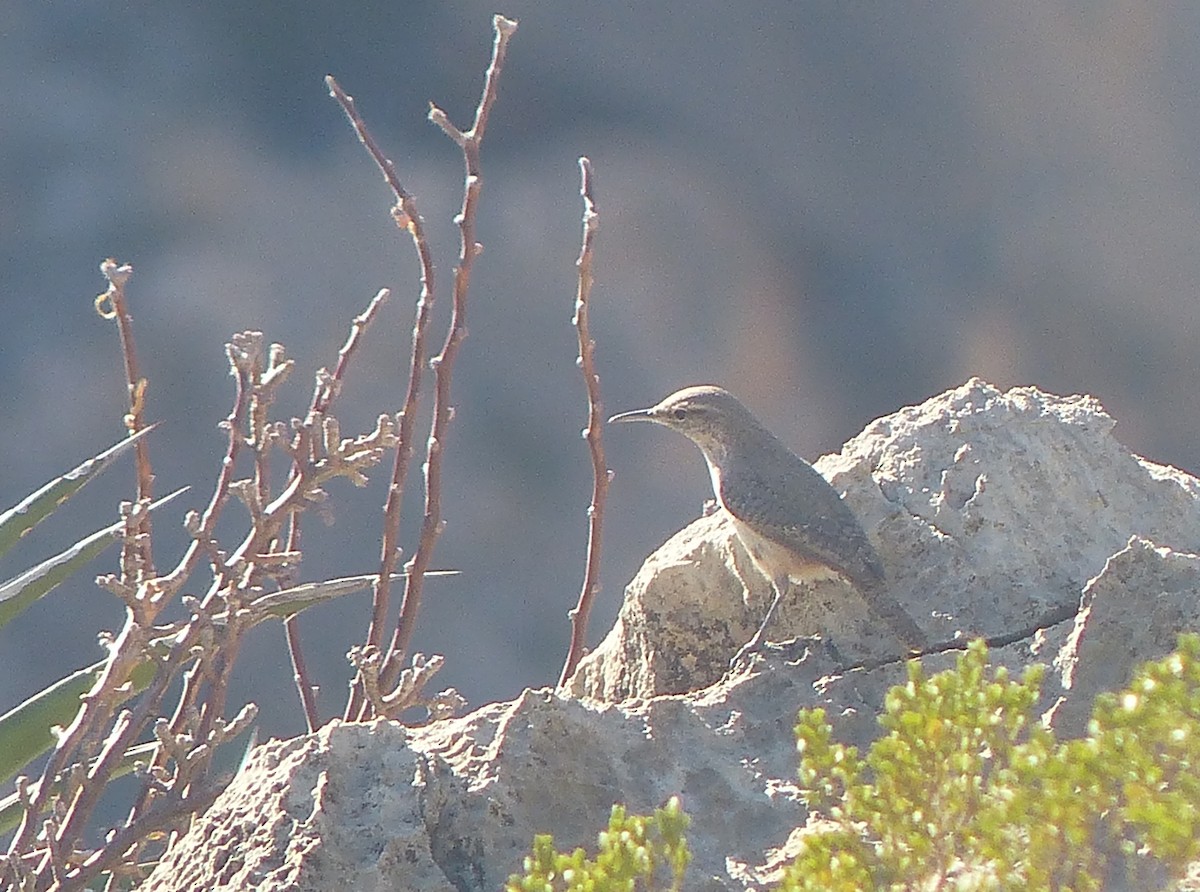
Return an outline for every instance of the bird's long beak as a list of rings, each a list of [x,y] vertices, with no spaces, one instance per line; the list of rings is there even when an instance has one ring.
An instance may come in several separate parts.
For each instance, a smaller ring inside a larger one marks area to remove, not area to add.
[[[619,413],[612,416],[608,419],[608,423],[613,423],[645,420],[652,421],[656,420],[652,412],[652,408],[647,408]]]

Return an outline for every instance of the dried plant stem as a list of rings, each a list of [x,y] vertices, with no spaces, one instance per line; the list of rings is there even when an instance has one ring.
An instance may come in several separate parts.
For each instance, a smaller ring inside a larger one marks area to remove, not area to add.
[[[167,575],[157,580],[160,591],[173,595],[178,591],[193,572],[212,541],[218,519],[227,499],[236,471],[237,462],[244,440],[242,432],[247,422],[251,394],[250,377],[238,372],[238,338],[225,347],[235,382],[233,407],[220,426],[227,432],[227,447],[209,503],[201,514],[193,519],[192,540],[176,567]]]
[[[506,57],[508,42],[518,27],[516,22],[497,15],[493,17],[494,39],[492,56],[472,127],[465,132],[458,129],[440,108],[431,105],[428,117],[462,149],[465,171],[463,202],[456,220],[460,233],[460,253],[453,277],[453,300],[449,327],[441,351],[429,362],[435,376],[433,415],[425,462],[425,510],[417,548],[406,567],[408,574],[399,618],[384,660],[381,678],[385,690],[394,686],[399,677],[415,628],[423,588],[424,574],[429,568],[435,546],[444,525],[441,515],[441,473],[446,431],[452,415],[451,390],[453,367],[462,342],[466,336],[466,301],[474,259],[483,250],[475,235],[477,209],[482,186],[480,149],[489,116],[497,97],[498,83]]]
[[[339,351],[337,362],[332,375],[319,374],[307,416],[307,422],[298,435],[293,459],[292,478],[301,475],[301,463],[307,460],[312,448],[312,439],[316,432],[317,421],[328,414],[344,381],[351,360],[362,337],[375,319],[383,305],[391,296],[387,288],[379,290],[363,312],[353,319],[347,338]],[[295,682],[309,732],[314,731],[320,724],[315,698],[315,689],[308,672],[300,641],[297,617],[289,617],[284,622],[285,634]],[[286,552],[298,553],[300,549],[301,521],[299,513],[293,513],[290,518]]]
[[[87,782],[82,784],[72,800],[70,808],[59,828],[58,837],[60,846],[73,842],[84,832],[84,825],[119,761],[142,733],[152,717],[158,710],[174,675],[174,670],[192,657],[191,648],[200,638],[200,628],[192,624],[178,637],[168,656],[162,662],[154,682],[142,695],[135,709],[110,734],[99,757],[88,772]]]
[[[114,320],[118,329],[127,387],[129,410],[124,419],[125,426],[130,433],[136,433],[145,427],[145,395],[148,382],[141,375],[133,332],[133,320],[123,290],[132,273],[132,267],[109,258],[101,263],[100,269],[108,283],[107,291],[96,299],[96,311],[104,318]],[[135,560],[138,578],[148,578],[154,575],[153,559],[150,546],[151,519],[147,511],[136,539],[128,541],[127,552],[123,560]],[[153,498],[153,476],[146,439],[142,437],[135,446],[136,487],[137,499],[149,501]]]
[[[434,299],[432,258],[420,216],[416,212],[415,203],[410,200],[406,203],[402,200],[394,211],[394,219],[410,233],[419,258],[421,287],[412,334],[408,384],[403,405],[399,415],[399,441],[396,451],[385,505],[381,544],[379,576],[374,587],[372,612],[366,640],[367,645],[380,647],[387,624],[392,582],[400,558],[399,531],[405,487],[414,449],[414,429],[427,351],[427,335],[430,309]],[[359,715],[365,702],[365,693],[360,680],[356,678],[345,713],[348,718]]]
[[[399,417],[399,436],[384,511],[379,576],[373,591],[372,612],[365,645],[376,648],[381,645],[389,611],[392,580],[400,557],[399,530],[404,491],[414,449],[414,429],[427,352],[427,336],[430,312],[434,301],[434,265],[422,218],[413,197],[402,186],[392,161],[384,155],[370,133],[353,100],[331,75],[325,80],[332,95],[342,108],[361,142],[376,163],[396,198],[392,213],[396,225],[409,234],[419,261],[420,289],[412,335],[407,389]],[[348,720],[360,717],[365,703],[362,676],[355,677],[343,716]]]
[[[123,629],[110,647],[110,660],[92,690],[84,699],[71,724],[63,731],[44,768],[37,788],[28,798],[21,823],[10,842],[6,858],[12,862],[29,846],[54,791],[55,781],[90,740],[94,740],[125,698],[124,687],[131,670],[142,657],[150,626],[164,602],[158,589],[145,583],[154,575],[149,511],[144,509],[152,495],[153,474],[144,437],[135,446],[138,500],[125,515],[121,563],[123,592],[128,609]],[[104,318],[117,322],[131,408],[124,423],[132,433],[144,428],[145,381],[140,375],[132,329],[132,318],[123,289],[132,273],[132,267],[109,259],[101,263],[101,271],[108,282],[108,289],[95,300],[96,311]],[[62,866],[55,853],[71,850],[94,803],[86,791],[94,781],[80,775],[72,778],[63,794],[70,808],[52,832],[39,873],[58,873]],[[106,779],[107,760],[99,760],[101,790]]]
[[[375,430],[345,439],[331,411],[361,339],[389,294],[382,290],[354,321],[332,372],[320,369],[307,415],[289,426],[269,419],[276,392],[294,366],[277,343],[266,350],[261,332],[235,334],[226,348],[236,387],[233,406],[223,423],[229,443],[207,508],[189,513],[184,524],[193,541],[168,575],[158,576],[153,565],[149,508],[154,476],[143,440],[137,447],[137,499],[121,506],[123,542],[119,573],[98,580],[128,607],[124,627],[106,646],[109,655],[99,678],[57,740],[36,783],[22,776],[16,783],[24,815],[0,863],[0,886],[12,879],[31,891],[82,889],[107,872],[109,888],[141,879],[145,861],[157,858],[188,817],[210,804],[221,786],[212,777],[213,754],[249,724],[255,709],[248,703],[232,721],[224,718],[231,675],[246,631],[269,614],[256,608],[263,594],[288,583],[300,558],[302,511],[326,498],[326,481],[344,476],[361,485],[388,448],[396,451],[382,537],[380,567],[364,661],[346,715],[391,714],[420,705],[435,719],[463,708],[455,691],[424,698],[420,692],[443,660],[416,656],[404,667],[424,580],[441,529],[442,447],[453,415],[450,381],[466,330],[467,294],[478,246],[475,231],[481,184],[479,152],[515,22],[496,16],[492,58],[471,130],[460,132],[439,108],[429,116],[462,150],[466,176],[458,223],[461,240],[449,326],[439,354],[430,361],[435,390],[425,470],[425,515],[391,648],[383,660],[377,646],[387,627],[390,582],[400,558],[398,536],[401,501],[412,455],[433,296],[433,262],[416,206],[364,126],[352,102],[331,77],[328,84],[397,198],[392,218],[413,240],[421,266],[407,393],[400,413],[379,416]],[[144,430],[146,382],[139,369],[124,289],[132,269],[108,259],[101,267],[109,288],[96,300],[97,311],[117,323],[130,402],[123,422],[131,432]],[[89,825],[98,803],[133,746],[152,726],[157,742],[138,771],[143,783],[124,822],[95,845]],[[286,619],[295,679],[310,730],[320,722],[295,623]],[[250,513],[249,529],[231,552],[216,537],[217,520],[233,494]],[[183,595],[184,619],[159,620],[165,604],[178,599],[204,561],[212,575],[195,598]],[[271,450],[283,449],[292,469],[280,492],[273,492]]]
[[[290,661],[293,671],[293,680],[299,695],[307,729],[310,734],[320,726],[315,697],[315,690],[304,658],[295,617],[290,617],[284,621],[285,637]]]
[[[111,647],[111,658],[93,689],[83,700],[73,722],[61,735],[58,744],[52,752],[37,785],[26,804],[21,822],[9,845],[7,858],[10,862],[27,850],[39,828],[38,817],[44,813],[54,788],[55,779],[63,772],[74,757],[83,741],[103,721],[114,714],[127,678],[141,655],[145,642],[142,627],[129,620]],[[76,797],[73,792],[67,794],[72,800]]]
[[[587,442],[593,470],[593,484],[591,500],[588,510],[588,540],[583,584],[576,607],[569,612],[572,626],[571,642],[559,681],[560,687],[566,683],[586,652],[587,625],[594,598],[601,588],[599,578],[604,513],[611,473],[607,467],[603,445],[603,409],[600,397],[600,382],[595,363],[595,343],[590,334],[589,303],[594,277],[592,271],[596,236],[600,225],[593,189],[592,167],[588,158],[580,157],[579,162],[581,174],[581,194],[584,206],[581,250],[577,260],[578,280],[573,322],[577,331],[579,351],[577,362],[584,378],[588,404],[588,422],[583,434]]]
[[[209,590],[196,612],[201,613],[209,609],[226,579],[225,561],[213,551],[213,531],[229,494],[242,445],[254,445],[254,440],[246,435],[247,428],[254,430],[253,420],[257,414],[255,405],[262,406],[268,401],[261,389],[263,377],[277,371],[273,368],[263,371],[261,360],[261,337],[251,333],[243,333],[234,337],[226,348],[231,372],[235,381],[234,405],[222,426],[226,431],[227,449],[212,497],[203,515],[197,520],[194,515],[188,520],[192,530],[192,543],[175,569],[160,582],[173,590],[182,586],[202,556],[209,555],[214,577]],[[156,749],[149,766],[148,777],[127,816],[125,826],[134,826],[150,803],[154,772],[164,769],[169,756],[161,746]],[[169,725],[175,734],[181,730],[199,695],[195,667],[187,676]],[[199,634],[200,627],[195,618],[188,625],[188,634]],[[160,669],[159,679],[166,677]]]
[[[81,865],[69,874],[66,883],[62,884],[63,889],[84,889],[98,875],[115,867],[130,849],[153,834],[192,814],[197,814],[208,808],[223,790],[223,786],[213,784],[196,791],[189,791],[186,796],[174,795],[158,801],[136,822],[125,826],[116,831],[103,848],[96,851]]]
[[[201,520],[192,514],[186,522],[194,540],[173,574],[181,585],[202,555],[208,555],[214,577],[204,598],[192,607],[193,614],[182,630],[182,642],[195,635],[195,651],[176,642],[172,651],[180,655],[174,668],[168,660],[160,664],[155,682],[142,700],[157,709],[163,695],[155,692],[160,682],[169,681],[187,661],[196,661],[184,674],[184,684],[170,719],[163,725],[161,739],[191,739],[206,749],[184,761],[162,744],[154,751],[143,787],[125,821],[125,828],[137,825],[154,805],[154,797],[163,785],[155,778],[166,774],[172,778],[172,790],[203,785],[215,746],[214,734],[222,719],[229,678],[247,621],[238,611],[256,581],[260,562],[271,553],[284,517],[299,505],[274,499],[272,512],[261,503],[270,497],[266,465],[260,454],[279,442],[266,416],[276,391],[293,367],[278,345],[272,345],[266,364],[262,335],[254,331],[236,334],[226,348],[236,387],[234,406],[224,424],[229,446],[212,500]],[[212,537],[213,525],[232,488],[236,460],[242,446],[250,446],[254,454],[255,479],[238,489],[252,516],[252,527],[238,552],[231,556],[221,553]],[[221,611],[229,616],[217,645],[210,616]],[[299,500],[304,487],[291,487]]]

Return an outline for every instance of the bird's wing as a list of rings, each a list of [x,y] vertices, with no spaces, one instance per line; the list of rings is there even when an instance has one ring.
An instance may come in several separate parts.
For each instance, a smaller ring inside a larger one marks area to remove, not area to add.
[[[826,564],[844,575],[859,588],[877,585],[884,577],[882,566],[863,529],[848,507],[828,482],[805,461],[788,452],[772,456],[772,461],[747,463],[747,467],[735,469],[732,475],[727,469],[721,480],[721,502],[729,512],[760,535],[784,545],[802,557]],[[772,468],[770,476],[762,473],[764,463]]]
[[[722,476],[721,500],[727,511],[758,534],[787,547],[801,557],[818,561],[838,571],[850,581],[871,609],[887,622],[910,650],[917,651],[926,645],[926,636],[888,589],[882,565],[859,522],[832,486],[806,462],[788,452],[789,458],[776,456],[773,462],[752,463],[734,477]],[[765,475],[760,471],[763,465],[787,472]]]

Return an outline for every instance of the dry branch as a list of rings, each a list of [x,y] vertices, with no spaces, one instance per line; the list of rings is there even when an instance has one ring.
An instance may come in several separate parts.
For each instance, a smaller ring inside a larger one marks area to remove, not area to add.
[[[344,381],[351,360],[362,337],[390,296],[390,292],[387,288],[379,290],[363,312],[353,319],[347,339],[339,351],[337,362],[331,375],[322,370],[318,375],[305,424],[301,428],[293,444],[293,464],[291,474],[293,478],[301,474],[301,464],[312,451],[312,440],[319,421],[327,416]],[[285,634],[295,684],[300,698],[308,731],[314,731],[320,724],[315,699],[315,690],[308,673],[300,641],[297,616],[284,619]],[[287,553],[298,553],[300,549],[301,519],[298,512],[290,516],[286,549]]]
[[[600,397],[600,382],[595,363],[595,342],[590,335],[589,302],[594,278],[592,270],[599,218],[593,190],[592,168],[588,158],[582,156],[579,161],[581,175],[581,194],[584,205],[581,250],[577,260],[578,280],[573,323],[577,331],[579,352],[577,362],[584,379],[588,404],[588,422],[583,434],[587,442],[593,470],[593,489],[588,511],[588,537],[584,579],[576,607],[569,612],[572,626],[571,642],[559,681],[560,686],[566,683],[586,652],[587,625],[593,600],[601,588],[599,579],[604,511],[611,474],[607,466],[603,446],[603,409]]]
[[[124,288],[132,273],[132,266],[108,258],[99,266],[108,283],[107,291],[96,298],[95,307],[101,318],[114,320],[118,328],[130,409],[123,420],[129,433],[136,433],[145,427],[145,395],[148,383],[141,375],[133,332],[132,317],[125,297]],[[135,461],[137,481],[137,499],[150,501],[153,497],[153,477],[147,443],[144,437],[135,445]],[[151,577],[154,572],[149,546],[150,519],[147,513],[142,530],[145,535],[140,544],[131,547],[140,563],[140,573]]]
[[[462,207],[456,219],[460,232],[460,254],[454,273],[453,301],[448,332],[440,353],[430,361],[435,381],[433,415],[425,465],[425,510],[417,549],[406,567],[408,573],[401,610],[393,636],[384,658],[381,680],[385,689],[395,685],[412,638],[419,610],[425,572],[429,569],[434,547],[443,527],[441,512],[441,472],[447,428],[452,416],[451,383],[454,363],[466,332],[466,301],[474,259],[482,249],[475,236],[476,216],[482,185],[480,149],[488,118],[497,96],[498,82],[506,56],[508,42],[517,29],[517,23],[498,15],[492,19],[495,33],[492,56],[472,127],[464,132],[453,125],[443,111],[433,105],[428,117],[459,145],[464,158],[465,178]]]
[[[405,487],[414,447],[414,429],[427,352],[427,335],[430,313],[434,300],[434,264],[421,217],[414,198],[402,186],[392,161],[384,156],[359,113],[352,97],[346,93],[331,75],[325,80],[332,95],[342,108],[363,145],[376,163],[396,198],[392,213],[395,224],[409,234],[419,261],[420,291],[412,334],[408,381],[404,401],[398,417],[399,437],[384,511],[379,576],[373,591],[372,613],[365,643],[365,647],[378,649],[381,645],[389,608],[392,580],[400,556],[399,529]],[[362,680],[356,676],[344,713],[346,720],[361,717],[366,702]]]
[[[375,653],[352,694],[346,715],[392,714],[411,706],[424,707],[434,720],[462,708],[461,698],[451,690],[426,698],[421,691],[442,660],[416,655],[404,666],[423,584],[441,527],[442,450],[452,416],[451,375],[466,330],[467,294],[478,246],[475,231],[481,184],[479,152],[515,22],[496,16],[493,53],[472,127],[460,132],[436,106],[429,116],[461,148],[466,175],[458,223],[461,239],[449,326],[439,354],[431,360],[435,391],[425,471],[425,514],[391,647],[384,658],[378,648],[388,616],[388,590],[400,552],[397,544],[401,499],[411,455],[433,292],[433,264],[416,205],[367,131],[349,98],[331,77],[328,84],[397,198],[392,219],[412,237],[421,265],[408,388],[400,414],[380,416],[375,430],[345,439],[331,410],[361,336],[388,294],[382,290],[353,324],[333,372],[319,371],[307,416],[288,425],[269,419],[276,394],[294,366],[279,344],[267,347],[261,332],[241,332],[226,347],[235,386],[232,408],[222,424],[229,442],[209,502],[202,512],[190,512],[184,522],[192,541],[169,574],[155,575],[148,505],[154,476],[144,444],[137,446],[137,499],[122,505],[122,556],[118,573],[97,580],[128,606],[125,626],[105,644],[109,655],[97,681],[57,740],[38,781],[16,780],[24,815],[0,864],[0,885],[12,880],[31,890],[78,889],[107,872],[110,885],[137,881],[187,819],[210,803],[221,787],[212,775],[212,754],[247,724],[254,709],[248,705],[229,723],[223,718],[231,674],[245,632],[267,615],[252,606],[287,581],[300,558],[300,513],[325,499],[325,483],[342,476],[359,485],[388,448],[397,450],[385,512],[379,577],[365,654]],[[144,428],[146,381],[140,375],[124,289],[132,268],[110,260],[101,265],[109,289],[96,300],[97,311],[117,323],[129,397],[125,425],[133,432]],[[89,843],[89,822],[105,789],[152,725],[156,741],[140,774],[143,783],[124,821],[99,844]],[[216,527],[231,494],[246,507],[250,521],[241,542],[231,551],[217,540]],[[295,675],[310,729],[319,722],[294,628],[289,628]],[[272,491],[271,451],[283,449],[292,469],[280,491]],[[187,617],[170,622],[158,619],[165,605],[181,598]],[[199,583],[199,597],[181,596],[206,563],[212,578]],[[237,479],[238,464],[251,466],[246,479]]]

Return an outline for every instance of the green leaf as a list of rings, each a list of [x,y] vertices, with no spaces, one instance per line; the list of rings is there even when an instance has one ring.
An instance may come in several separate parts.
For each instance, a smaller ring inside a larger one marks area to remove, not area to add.
[[[113,779],[130,773],[135,769],[137,762],[148,762],[160,744],[156,742],[148,742],[133,747],[125,753],[112,774]],[[23,810],[22,805],[16,793],[0,799],[0,834],[6,833],[16,828],[20,822]]]
[[[0,557],[12,548],[17,541],[48,516],[61,504],[76,493],[87,483],[108,468],[155,426],[151,425],[121,441],[98,455],[84,462],[71,471],[49,482],[0,516]]]
[[[377,578],[377,574],[337,578],[320,582],[307,583],[268,594],[254,600],[250,605],[250,609],[260,616],[287,619],[314,605],[328,601],[369,588]],[[453,570],[428,571],[423,575],[430,577],[458,575],[459,571]],[[406,573],[392,575],[392,580],[404,578]]]
[[[82,696],[92,689],[104,668],[106,661],[101,661],[93,665],[77,671],[38,693],[0,717],[0,782],[5,782],[36,758],[53,746],[56,739],[52,729],[57,726],[66,727],[74,720]],[[130,675],[128,695],[131,697],[145,688],[152,680],[155,666],[152,660],[147,660],[136,667]]]
[[[29,606],[68,578],[116,541],[115,535],[121,528],[123,522],[118,522],[92,534],[57,555],[46,560],[0,585],[0,629]],[[164,505],[186,491],[185,487],[151,504],[150,509],[154,510]]]

